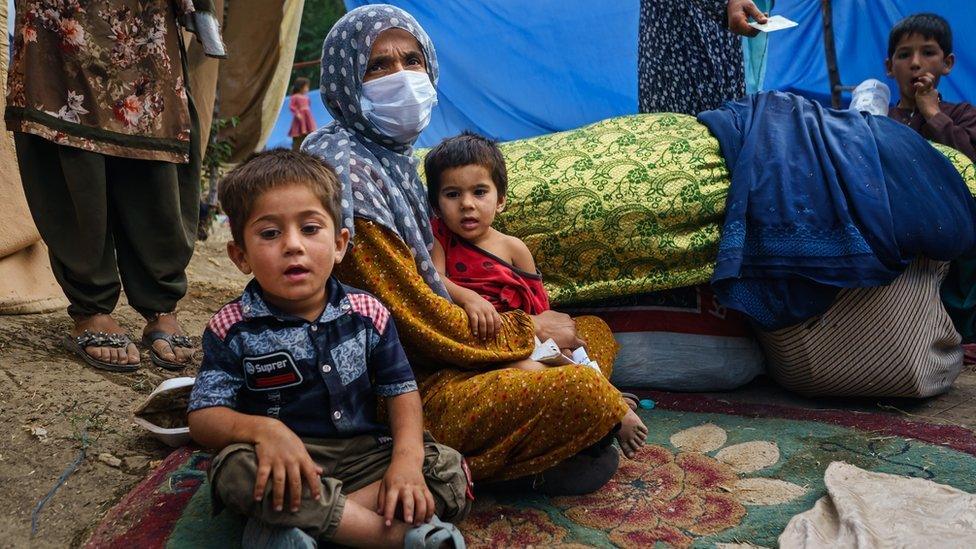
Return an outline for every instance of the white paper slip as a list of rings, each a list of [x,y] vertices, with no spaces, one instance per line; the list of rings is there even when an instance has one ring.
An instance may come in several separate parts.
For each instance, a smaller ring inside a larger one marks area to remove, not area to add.
[[[560,365],[573,363],[570,359],[564,356],[561,352],[559,348],[552,339],[548,339],[544,342],[539,341],[536,337],[536,346],[530,358],[530,359],[550,365]]]
[[[752,21],[747,24],[763,32],[771,32],[799,26],[796,22],[788,19],[780,15],[769,16],[766,24],[762,24]]]
[[[590,363],[590,360],[586,351],[584,347],[580,347],[573,351],[572,355],[572,359],[576,364],[586,365]]]
[[[597,362],[590,359],[584,347],[580,347],[572,352],[573,363],[592,368],[602,374],[602,372]]]
[[[581,347],[572,352],[572,358],[566,357],[552,339],[548,339],[543,343],[536,337],[536,347],[529,359],[540,362],[549,366],[560,366],[572,364],[577,364],[591,367],[600,372],[598,364],[590,360],[586,352],[585,348]]]

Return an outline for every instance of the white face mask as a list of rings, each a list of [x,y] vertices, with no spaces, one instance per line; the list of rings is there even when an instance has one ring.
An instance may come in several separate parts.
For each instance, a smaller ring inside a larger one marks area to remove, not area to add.
[[[437,94],[426,72],[407,70],[401,71],[364,83],[362,97],[360,102],[363,114],[382,133],[401,143],[408,143],[415,139],[429,123],[433,106],[437,103]]]

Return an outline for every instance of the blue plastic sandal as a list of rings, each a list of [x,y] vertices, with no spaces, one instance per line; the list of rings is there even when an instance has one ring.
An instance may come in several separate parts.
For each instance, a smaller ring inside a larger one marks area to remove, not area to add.
[[[429,522],[411,529],[407,533],[404,539],[404,549],[438,549],[446,543],[450,543],[449,548],[462,549],[466,547],[463,537],[457,527],[450,523],[444,522],[434,515]]]

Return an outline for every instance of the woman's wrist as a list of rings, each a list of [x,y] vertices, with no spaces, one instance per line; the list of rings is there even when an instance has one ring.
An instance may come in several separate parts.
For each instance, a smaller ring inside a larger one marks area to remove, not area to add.
[[[540,315],[527,315],[532,323],[532,327],[534,335],[540,340],[543,341],[548,338],[543,337],[545,329],[544,330],[545,323],[540,317]]]
[[[533,321],[534,333],[539,340],[544,341],[551,339],[561,348],[569,348],[573,349],[586,345],[578,336],[576,329],[575,321],[568,315],[550,310],[530,317]]]

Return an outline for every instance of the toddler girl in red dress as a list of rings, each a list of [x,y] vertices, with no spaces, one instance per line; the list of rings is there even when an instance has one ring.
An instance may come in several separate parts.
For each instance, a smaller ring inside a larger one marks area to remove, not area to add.
[[[431,221],[434,240],[431,259],[453,301],[466,310],[473,333],[483,339],[493,338],[502,325],[499,313],[519,309],[533,316],[549,309],[549,300],[530,250],[520,239],[500,232],[492,227],[495,216],[504,210],[507,174],[503,157],[493,141],[469,132],[460,135],[445,140],[429,152],[425,160],[425,174],[428,185],[428,200],[437,217]],[[634,411],[638,403],[626,399],[631,409],[621,422],[617,437],[623,451],[629,457],[646,441],[647,429]],[[512,365],[528,371],[547,367],[529,358]],[[575,355],[585,357],[585,353],[578,349]],[[569,356],[573,350],[562,350]]]

